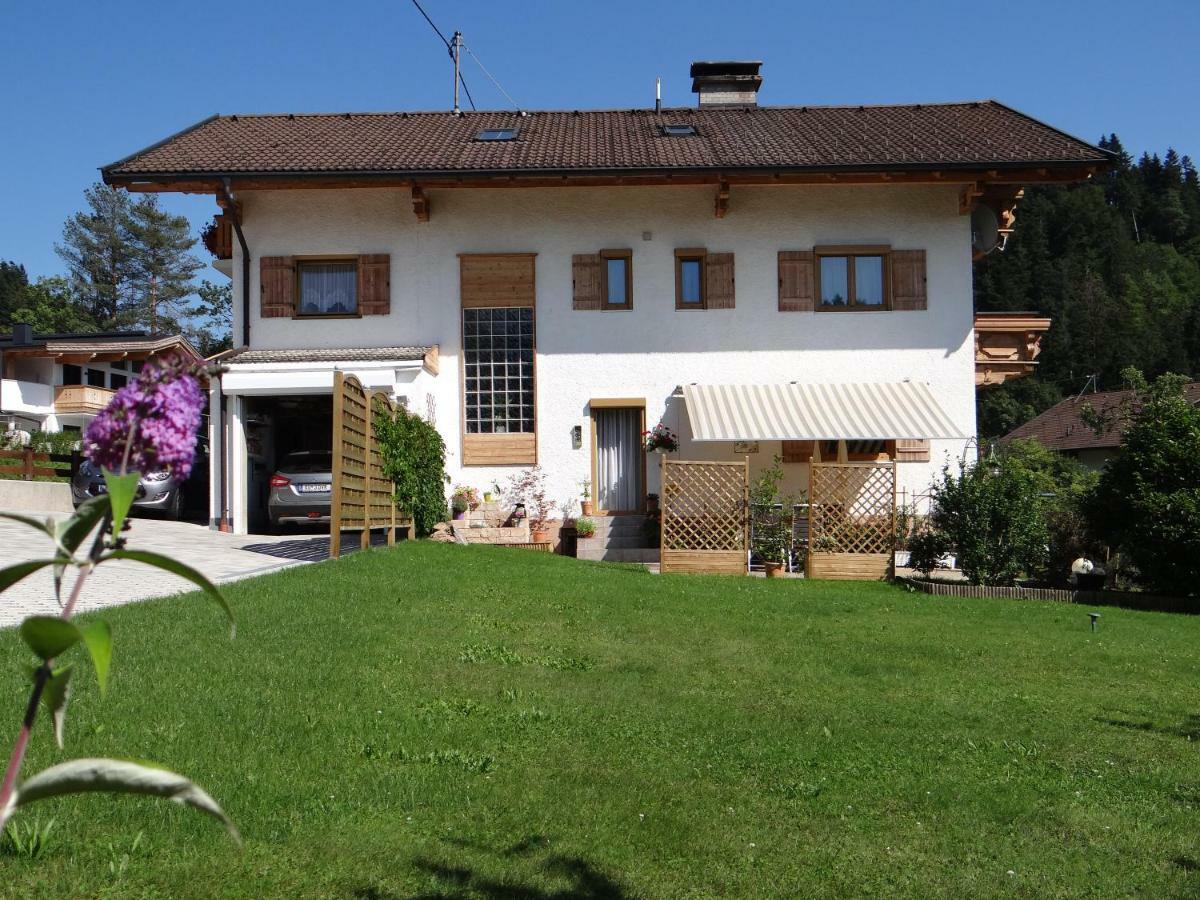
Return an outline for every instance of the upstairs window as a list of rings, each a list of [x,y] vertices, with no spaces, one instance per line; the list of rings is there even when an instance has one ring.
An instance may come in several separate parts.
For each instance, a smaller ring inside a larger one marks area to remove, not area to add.
[[[694,125],[687,123],[667,123],[662,125],[662,132],[665,136],[672,137],[678,137],[695,136],[697,133]]]
[[[705,253],[701,251],[679,250],[676,254],[676,267],[677,309],[703,309],[705,305]]]
[[[881,310],[888,308],[887,280],[886,276],[888,249],[879,247],[839,248],[816,248],[818,298],[818,308],[826,310],[839,309]]]
[[[601,276],[601,293],[605,309],[632,309],[632,287],[631,250],[605,250],[600,253],[602,263]]]
[[[476,135],[476,140],[481,141],[513,141],[517,136],[519,130],[515,127],[504,127],[500,128],[489,128],[481,129]]]
[[[325,316],[356,315],[358,311],[357,295],[358,265],[356,261],[335,261],[331,262],[300,262],[297,267],[298,300],[296,313],[301,316]]]

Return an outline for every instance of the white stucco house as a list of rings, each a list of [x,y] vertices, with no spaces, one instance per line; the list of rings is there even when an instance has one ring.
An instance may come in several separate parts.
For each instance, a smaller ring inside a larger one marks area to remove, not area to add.
[[[484,488],[535,462],[546,471],[553,495],[567,501],[590,479],[600,511],[640,511],[659,474],[640,449],[640,431],[662,421],[679,434],[684,459],[734,459],[749,452],[754,470],[782,454],[789,488],[803,491],[812,455],[895,458],[904,488],[920,492],[944,459],[967,453],[974,432],[978,337],[972,305],[972,211],[985,204],[1005,230],[1025,184],[1086,180],[1108,163],[1105,152],[993,101],[880,107],[761,106],[759,63],[697,63],[692,69],[698,107],[546,112],[433,112],[213,117],[101,170],[105,182],[132,190],[212,193],[222,210],[208,238],[234,285],[234,349],[212,384],[212,518],[243,532],[254,527],[264,478],[281,449],[328,442],[328,402],[335,368],[357,374],[367,386],[386,389],[432,419],[445,439],[451,480]]]

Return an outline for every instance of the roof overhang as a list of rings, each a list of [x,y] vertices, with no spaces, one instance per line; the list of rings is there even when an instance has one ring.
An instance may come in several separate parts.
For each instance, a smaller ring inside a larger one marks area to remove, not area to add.
[[[692,430],[692,439],[699,442],[757,440],[880,440],[903,439],[963,439],[967,436],[940,407],[927,384],[914,382],[884,383],[839,383],[817,384],[792,382],[783,384],[741,385],[684,385],[683,392]]]

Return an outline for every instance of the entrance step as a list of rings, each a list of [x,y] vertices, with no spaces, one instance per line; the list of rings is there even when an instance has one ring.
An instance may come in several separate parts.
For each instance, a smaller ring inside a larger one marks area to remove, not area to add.
[[[606,547],[595,541],[580,541],[577,550],[577,558],[585,560],[612,562],[643,563],[659,563],[659,548],[647,548],[643,547],[629,548],[618,548]]]

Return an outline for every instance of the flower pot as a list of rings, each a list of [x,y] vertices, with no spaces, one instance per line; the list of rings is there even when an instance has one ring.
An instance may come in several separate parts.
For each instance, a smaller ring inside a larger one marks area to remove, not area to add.
[[[489,503],[493,502],[494,497],[493,493],[489,491],[490,492],[484,492],[484,502]]]
[[[593,515],[593,501],[589,500],[581,500],[581,514],[584,516],[589,516]]]
[[[784,572],[783,564],[780,562],[769,561],[764,563],[764,569],[767,578],[778,578],[783,576]]]
[[[531,530],[531,536],[530,538],[532,543],[545,543],[550,541],[550,532],[546,529],[540,529],[538,530]]]
[[[454,514],[454,520],[459,521],[465,520],[466,516],[466,511],[455,511]]]

